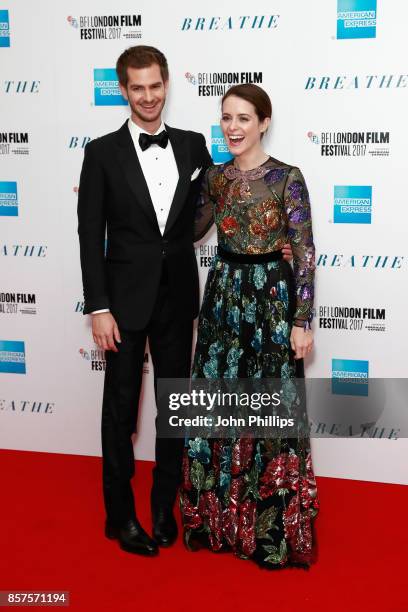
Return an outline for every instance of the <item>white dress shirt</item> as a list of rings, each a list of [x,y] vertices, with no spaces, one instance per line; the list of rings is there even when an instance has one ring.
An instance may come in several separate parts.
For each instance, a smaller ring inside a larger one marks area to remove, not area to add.
[[[159,228],[162,235],[163,235],[172,202],[179,178],[178,170],[170,140],[165,149],[156,144],[152,144],[149,148],[144,151],[140,148],[139,141],[139,135],[146,130],[142,129],[129,118],[128,123],[129,129],[141,167],[149,190],[152,202],[155,210]],[[158,129],[154,134],[158,134],[166,129],[162,121]],[[91,312],[94,314],[105,312],[109,312],[109,309],[102,309]]]
[[[139,135],[144,131],[129,118],[128,123],[130,132],[135,148],[150,194],[157,218],[160,231],[163,235],[168,216],[178,181],[179,175],[172,147],[169,140],[167,147],[163,149],[159,145],[154,144],[144,151],[140,148],[139,141]],[[161,133],[166,128],[162,122],[155,134]]]

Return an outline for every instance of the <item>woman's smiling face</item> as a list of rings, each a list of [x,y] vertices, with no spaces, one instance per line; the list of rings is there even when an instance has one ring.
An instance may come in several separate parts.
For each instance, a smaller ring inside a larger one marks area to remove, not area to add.
[[[240,97],[233,95],[229,95],[225,100],[223,104],[220,124],[224,135],[225,140],[230,151],[235,156],[240,156],[259,146],[262,132],[265,132],[270,122],[268,117],[261,122],[258,117],[254,105]]]

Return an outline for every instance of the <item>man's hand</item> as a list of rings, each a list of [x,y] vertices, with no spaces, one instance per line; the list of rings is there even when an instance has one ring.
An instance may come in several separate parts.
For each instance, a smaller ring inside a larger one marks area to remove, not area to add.
[[[282,251],[283,255],[283,259],[287,261],[291,261],[293,258],[293,253],[291,247],[292,246],[288,243],[287,243],[283,246]]]
[[[119,352],[115,344],[114,340],[119,343],[121,342],[119,330],[116,321],[110,312],[104,312],[106,313],[92,314],[92,330],[94,342],[103,350],[111,350],[115,352]]]
[[[310,330],[306,330],[302,327],[298,327],[293,324],[290,339],[290,343],[292,348],[295,353],[295,359],[299,359],[305,357],[309,353],[310,353],[313,347],[313,332]]]

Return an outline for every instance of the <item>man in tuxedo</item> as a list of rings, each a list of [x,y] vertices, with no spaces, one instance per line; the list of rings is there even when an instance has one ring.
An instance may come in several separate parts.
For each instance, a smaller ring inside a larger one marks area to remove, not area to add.
[[[106,513],[106,536],[118,539],[122,548],[130,552],[148,555],[158,554],[158,545],[168,546],[177,538],[177,529],[173,508],[180,479],[183,439],[156,438],[156,458],[151,495],[153,539],[145,532],[137,519],[130,480],[134,474],[134,457],[131,437],[136,428],[138,406],[146,341],[148,337],[156,384],[158,378],[188,378],[190,374],[193,322],[199,308],[199,281],[193,242],[195,208],[204,172],[212,162],[202,134],[172,128],[162,122],[162,115],[169,83],[167,62],[163,54],[153,47],[135,46],[123,52],[116,63],[121,93],[129,102],[131,116],[119,130],[92,141],[86,146],[80,181],[78,207],[80,250],[85,303],[84,314],[92,314],[92,331],[95,342],[107,352],[102,414],[103,488]],[[106,258],[104,253],[105,229],[107,233]]]

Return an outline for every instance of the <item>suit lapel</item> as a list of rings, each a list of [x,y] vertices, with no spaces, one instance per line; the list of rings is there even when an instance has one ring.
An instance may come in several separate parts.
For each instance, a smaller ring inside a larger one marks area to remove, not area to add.
[[[127,120],[124,125],[119,129],[116,149],[116,153],[129,185],[137,201],[159,231],[156,215],[147,184],[141,167],[128,126]]]
[[[190,185],[190,165],[188,144],[185,133],[165,125],[174,154],[179,174],[179,178],[165,227],[164,234],[168,232],[174,224],[185,203],[186,198]]]

